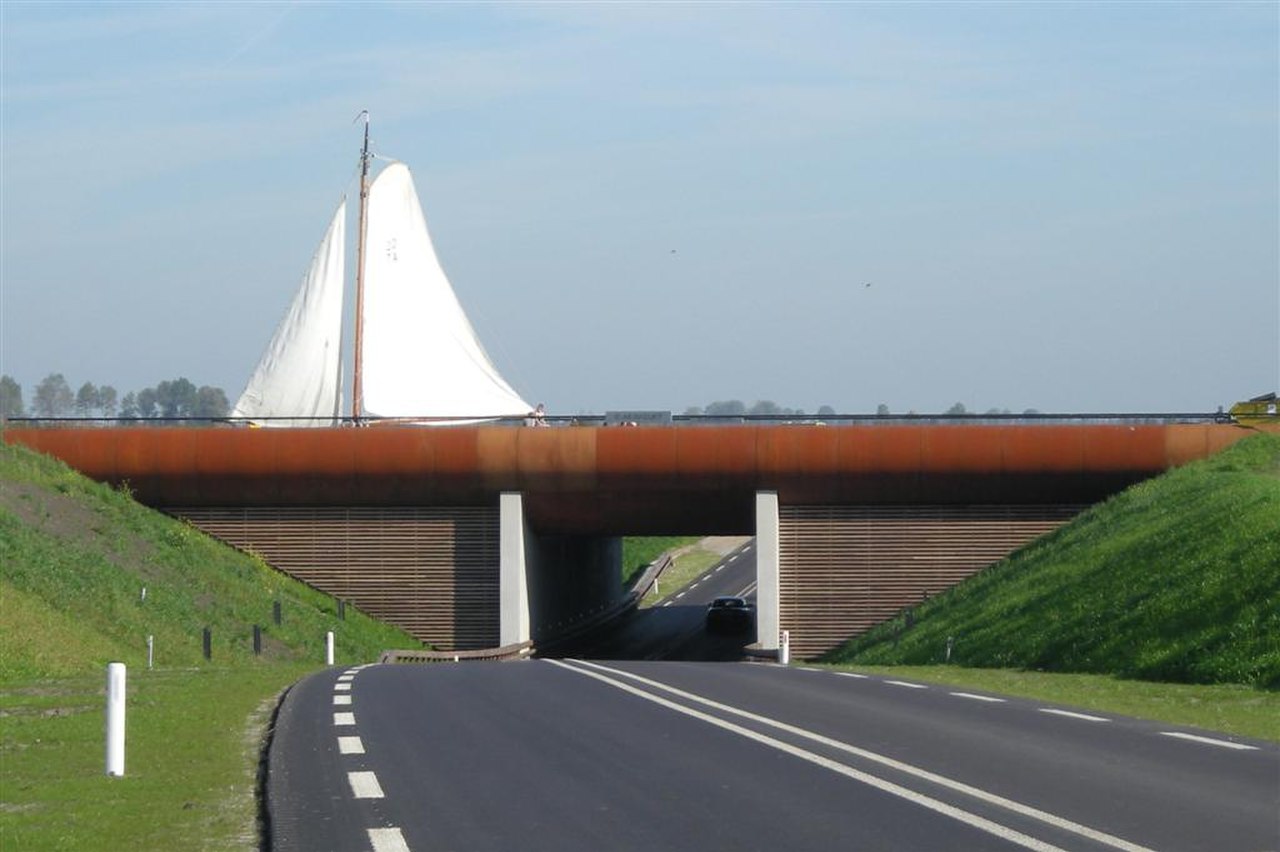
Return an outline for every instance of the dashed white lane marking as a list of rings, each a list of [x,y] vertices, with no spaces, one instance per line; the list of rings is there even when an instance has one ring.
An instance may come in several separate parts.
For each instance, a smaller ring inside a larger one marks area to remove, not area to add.
[[[577,668],[566,661],[551,660],[552,664],[580,672],[648,700],[701,719],[705,714],[642,691],[597,672],[605,672],[630,679],[689,701],[698,703],[718,711],[732,714],[818,743],[824,746],[848,753],[958,792],[1125,852],[1154,852],[1148,848],[1050,813],[868,750],[776,720],[712,700],[636,674],[581,660],[570,661],[594,671]],[[733,724],[709,716],[707,720],[722,727]]]
[[[355,675],[347,674],[343,674],[337,678],[337,683],[350,683],[353,679]]]
[[[895,680],[886,680],[885,683],[898,686],[917,689],[927,689],[927,685]]]
[[[340,683],[335,684],[334,688],[335,692],[350,691],[353,685],[349,682],[345,683]]]
[[[384,798],[385,794],[380,786],[375,773],[370,771],[347,772],[349,783],[356,799]]]
[[[723,570],[727,566],[723,565],[720,565],[713,570],[718,573],[719,572]]]
[[[671,606],[673,602],[669,600],[661,604],[665,607],[670,606]]]
[[[339,736],[337,739],[340,754],[364,754],[365,750],[360,736]]]
[[[352,696],[348,694],[345,695],[341,694],[335,694],[333,697],[333,705],[337,706],[348,705],[352,705]]]
[[[359,737],[338,737],[338,751],[339,755],[362,755],[365,751],[365,742]]]
[[[695,588],[701,584],[706,578],[702,578],[692,584],[689,588],[691,589]]]
[[[686,594],[683,591],[675,595],[676,600],[677,599],[681,598]]]
[[[1069,711],[1050,708],[1039,708],[1039,712],[1057,715],[1086,721],[1099,722],[1108,722],[1111,720],[1106,718],[1092,715]]]
[[[995,703],[1004,703],[1006,699],[963,692],[950,692],[949,694],[953,696],[980,701]]]
[[[1245,744],[1211,738],[1180,732],[1175,732],[1163,731],[1159,733],[1164,736],[1172,737],[1225,748],[1240,750],[1257,750],[1257,747]]]
[[[1041,852],[1064,852],[1060,848],[984,817],[770,736],[640,689],[608,675],[620,675],[723,712],[727,712],[872,760],[1005,808],[1014,812],[1089,838],[1111,847],[1129,852],[1153,852],[1147,848],[1034,808],[850,745],[797,727],[708,699],[635,674],[579,660],[569,661],[551,660],[553,664],[595,679],[643,699],[755,741],[952,818],[1023,847]]]
[[[735,554],[728,559],[728,563],[731,563],[735,561],[739,558],[737,554]]]
[[[369,840],[374,852],[410,852],[409,848],[405,841],[399,828],[392,827],[390,828],[380,828],[368,829]]]
[[[334,726],[352,726],[356,724],[354,712],[336,712],[333,714]]]
[[[836,672],[836,674],[840,676],[858,679],[869,679],[868,675],[856,673],[848,672]]]

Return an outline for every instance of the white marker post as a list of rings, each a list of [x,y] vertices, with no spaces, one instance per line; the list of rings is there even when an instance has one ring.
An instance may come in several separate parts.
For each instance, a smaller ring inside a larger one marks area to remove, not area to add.
[[[153,668],[154,656],[154,636],[149,634],[147,637],[147,667],[149,671]]]
[[[334,634],[331,630],[326,633],[326,646],[325,659],[326,665],[330,666],[334,665]]]
[[[105,756],[105,774],[112,777],[122,777],[125,772],[125,727],[126,705],[126,667],[124,663],[115,662],[108,664],[107,671],[105,722],[106,743]]]
[[[789,630],[782,630],[780,643],[778,651],[778,662],[783,665],[789,665],[790,660],[789,637]]]

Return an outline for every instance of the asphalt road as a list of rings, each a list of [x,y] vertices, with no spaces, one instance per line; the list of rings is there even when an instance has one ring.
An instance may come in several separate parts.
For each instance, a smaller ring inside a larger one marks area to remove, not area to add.
[[[737,850],[1160,849],[1175,852],[1280,849],[1280,747],[1103,714],[1062,715],[1063,708],[881,678],[745,663],[537,661],[385,666],[324,672],[297,684],[281,707],[271,751],[267,795],[274,849],[283,850]]]
[[[754,635],[711,635],[705,629],[706,606],[717,596],[742,596],[754,600],[756,571],[755,543],[753,539],[741,547],[727,554],[687,586],[656,602],[654,606],[635,610],[589,633],[541,650],[543,656],[587,658],[602,660],[644,660],[729,661],[742,659],[744,646],[754,641]]]

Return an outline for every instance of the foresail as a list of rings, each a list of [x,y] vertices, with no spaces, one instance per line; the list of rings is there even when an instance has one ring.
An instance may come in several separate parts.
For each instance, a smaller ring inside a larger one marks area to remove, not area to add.
[[[340,415],[341,393],[340,373],[346,203],[343,199],[314,256],[287,314],[278,327],[247,386],[232,411],[232,417],[248,419],[261,426],[331,426]]]
[[[397,162],[383,170],[369,189],[367,237],[365,250],[362,349],[362,411],[373,416],[434,419],[478,419],[525,415],[531,408],[500,375],[482,347],[437,258],[408,168]]]

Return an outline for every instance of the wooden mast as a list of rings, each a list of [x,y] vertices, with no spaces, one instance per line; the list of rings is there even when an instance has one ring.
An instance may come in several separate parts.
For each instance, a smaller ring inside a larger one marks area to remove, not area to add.
[[[364,260],[367,225],[368,174],[370,157],[369,146],[369,113],[365,109],[357,118],[363,117],[365,121],[363,146],[361,153],[361,166],[358,237],[356,264],[356,293],[353,378],[352,419],[358,423],[361,417],[362,395],[362,363]]]

